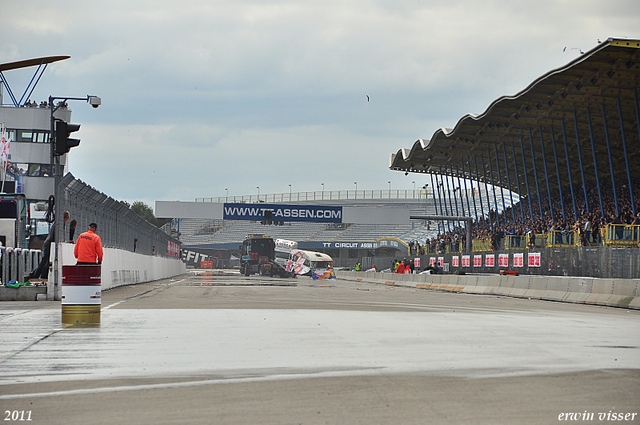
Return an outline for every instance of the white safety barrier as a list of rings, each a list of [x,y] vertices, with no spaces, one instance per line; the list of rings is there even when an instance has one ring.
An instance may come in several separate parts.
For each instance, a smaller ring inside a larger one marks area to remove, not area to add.
[[[607,279],[576,277],[562,277],[523,275],[518,276],[508,275],[448,275],[444,274],[426,275],[404,275],[400,274],[346,271],[336,271],[336,277],[340,279],[391,285],[405,286],[446,291],[476,294],[487,294],[565,302],[610,306],[634,309],[640,309],[640,279]]]
[[[104,253],[101,273],[102,291],[116,287],[163,279],[186,273],[186,264],[176,257],[165,257],[145,255],[119,249],[109,248],[104,248]],[[61,266],[65,265],[73,265],[77,262],[73,253],[75,245],[68,243],[61,243],[59,262]],[[55,294],[53,280],[50,275],[47,293],[47,300],[59,299],[59,294]],[[58,282],[62,282],[61,267]]]

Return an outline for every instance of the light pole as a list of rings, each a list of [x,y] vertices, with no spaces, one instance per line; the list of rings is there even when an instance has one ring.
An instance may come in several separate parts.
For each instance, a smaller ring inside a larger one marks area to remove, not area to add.
[[[256,188],[257,189],[258,203],[260,200],[260,189],[258,185]]]
[[[58,97],[49,95],[51,136],[50,137],[50,162],[54,169],[54,240],[55,248],[53,272],[53,298],[57,301],[61,299],[59,280],[59,251],[62,231],[64,233],[64,220],[58,220],[61,216],[61,199],[59,195],[59,186],[62,176],[62,171],[60,167],[60,155],[56,155],[56,141],[55,122],[54,113],[69,100],[83,100],[90,104],[94,108],[98,108],[101,104],[101,98],[94,96],[88,95],[84,98],[76,97]],[[61,101],[54,108],[54,101]]]

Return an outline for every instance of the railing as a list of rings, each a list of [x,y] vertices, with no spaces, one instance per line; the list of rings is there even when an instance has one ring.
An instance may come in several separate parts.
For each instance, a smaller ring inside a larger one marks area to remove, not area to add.
[[[633,225],[611,224],[603,228],[602,235],[603,244],[608,246],[617,247],[639,247],[640,239],[640,225]]]
[[[554,247],[596,246],[603,245],[614,247],[636,247],[640,248],[640,225],[618,225],[610,224],[600,231],[600,235],[596,235],[596,242],[593,242],[593,235],[589,232],[584,234],[583,239],[578,232],[553,230],[545,234],[536,234],[533,247],[537,248]],[[504,249],[510,250],[522,249],[526,247],[532,247],[531,241],[529,235],[506,235]],[[474,240],[473,245],[473,251],[487,251],[491,250],[491,245],[489,240]]]
[[[43,254],[40,250],[19,249],[19,248],[0,247],[0,283],[5,284],[12,281],[19,282],[24,282],[25,276],[32,272],[38,266]]]
[[[462,243],[458,242],[454,242],[456,243],[448,243],[446,247],[446,252],[449,253],[458,253],[462,252]]]
[[[410,190],[354,190],[299,192],[291,193],[269,194],[263,194],[235,196],[200,198],[195,199],[196,202],[229,203],[273,203],[296,202],[319,201],[344,200],[364,200],[387,199],[410,200],[423,200],[428,197],[432,199],[433,195],[430,190],[418,189]]]
[[[576,245],[579,238],[576,238],[575,232],[571,232],[554,230],[547,233],[547,247],[567,247]]]
[[[473,241],[472,247],[472,251],[476,252],[477,251],[490,251],[492,250],[491,241],[490,239],[477,239]]]
[[[525,235],[505,235],[505,250],[520,249],[525,248],[528,244],[528,237]]]

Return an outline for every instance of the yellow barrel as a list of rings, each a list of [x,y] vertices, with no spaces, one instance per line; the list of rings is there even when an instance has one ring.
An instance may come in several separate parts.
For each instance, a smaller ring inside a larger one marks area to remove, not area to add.
[[[88,327],[93,326],[99,326],[100,322],[101,298],[101,266],[97,264],[95,265],[83,265],[63,266],[63,272],[61,289],[62,319],[62,323],[64,327],[78,326]]]

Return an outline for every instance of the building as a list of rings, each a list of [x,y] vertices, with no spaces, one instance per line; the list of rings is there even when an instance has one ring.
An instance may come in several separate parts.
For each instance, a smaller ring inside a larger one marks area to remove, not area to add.
[[[48,234],[48,223],[44,222],[49,197],[54,194],[54,182],[53,157],[51,141],[52,109],[47,100],[32,102],[30,96],[48,64],[69,58],[68,56],[52,56],[0,64],[0,126],[11,143],[6,164],[1,173],[2,181],[0,185],[0,203],[8,204],[17,201],[20,206],[16,208],[3,208],[0,204],[0,241],[3,235],[7,241],[15,240],[9,235],[13,224],[16,230],[15,247],[26,247],[28,236]],[[3,73],[7,71],[29,67],[37,67],[33,78],[20,97],[16,97]],[[53,118],[70,122],[71,112],[63,101],[61,107],[55,110]],[[61,155],[60,161],[64,176],[67,168],[66,155]]]

